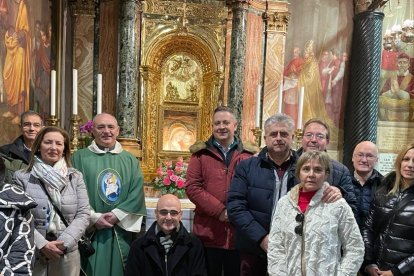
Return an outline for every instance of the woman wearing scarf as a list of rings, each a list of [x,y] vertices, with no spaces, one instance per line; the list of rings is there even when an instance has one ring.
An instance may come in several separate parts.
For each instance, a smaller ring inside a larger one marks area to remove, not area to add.
[[[357,224],[350,206],[342,199],[332,203],[325,203],[321,200],[324,190],[329,185],[326,181],[330,171],[330,160],[326,152],[308,151],[298,159],[296,170],[296,176],[300,179],[301,183],[292,188],[289,193],[279,200],[272,221],[271,231],[269,235],[268,256],[268,274],[280,276],[287,275],[291,276],[304,275],[330,275],[355,276],[363,260],[364,246]]]
[[[80,271],[80,257],[78,249],[78,242],[89,223],[90,212],[89,207],[89,202],[82,174],[71,166],[71,160],[68,134],[62,129],[50,126],[42,129],[38,134],[32,148],[32,157],[28,168],[15,173],[15,183],[23,188],[29,195],[33,197],[38,205],[33,211],[35,222],[35,239],[36,249],[33,276],[43,275],[78,276]],[[67,228],[56,211],[55,207],[59,209],[68,223]]]

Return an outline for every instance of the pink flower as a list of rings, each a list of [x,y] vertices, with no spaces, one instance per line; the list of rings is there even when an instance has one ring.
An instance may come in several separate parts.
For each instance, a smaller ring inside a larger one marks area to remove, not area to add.
[[[168,169],[167,171],[167,175],[170,176],[171,176],[175,173],[174,172],[172,169]]]
[[[183,156],[182,158],[181,156],[177,158],[178,163],[179,162],[183,162]]]
[[[170,180],[174,182],[175,182],[180,178],[176,175],[174,174],[170,176]]]
[[[175,171],[178,175],[179,173],[183,172],[183,167],[177,167],[176,166]]]
[[[165,161],[164,163],[168,168],[172,167],[172,161]]]
[[[165,177],[163,180],[163,184],[167,186],[169,186],[171,183],[170,179],[168,178],[170,177]]]
[[[179,179],[175,182],[177,183],[177,187],[179,188],[183,188],[185,184],[185,181],[183,179]]]
[[[183,162],[182,161],[178,161],[177,163],[176,161],[176,167],[183,167]]]
[[[163,174],[163,169],[160,167],[156,169],[158,170],[156,171],[158,176],[162,176]]]

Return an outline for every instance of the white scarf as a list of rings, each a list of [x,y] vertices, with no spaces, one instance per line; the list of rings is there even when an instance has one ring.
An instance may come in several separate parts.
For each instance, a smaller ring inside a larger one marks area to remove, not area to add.
[[[68,170],[67,165],[63,157],[57,162],[55,163],[53,167],[45,163],[39,158],[35,155],[35,161],[32,170],[31,174],[42,182],[43,182],[45,187],[49,194],[54,204],[57,208],[61,209],[61,192],[67,184],[67,180]],[[57,230],[60,230],[60,224],[61,220],[59,216],[55,211],[52,204],[49,202],[50,215],[49,222],[49,226],[46,232],[57,234]]]

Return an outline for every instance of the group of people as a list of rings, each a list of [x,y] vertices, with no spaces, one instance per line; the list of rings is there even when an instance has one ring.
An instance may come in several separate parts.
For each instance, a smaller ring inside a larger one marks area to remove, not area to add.
[[[57,127],[44,127],[41,117],[31,110],[21,115],[21,134],[12,144],[0,147],[0,178],[2,185],[0,192],[2,218],[14,221],[0,233],[3,238],[0,273],[7,276],[15,273],[39,275],[79,275],[80,271],[86,275],[210,275],[214,276],[243,275],[372,275],[414,275],[414,235],[411,230],[414,226],[414,144],[404,147],[396,158],[394,171],[384,177],[375,168],[378,161],[378,148],[371,141],[363,141],[354,148],[352,174],[343,164],[330,158],[326,152],[330,139],[329,125],[319,119],[310,119],[303,127],[302,147],[295,151],[292,147],[295,126],[292,118],[284,114],[277,114],[268,118],[264,125],[265,147],[259,151],[255,145],[242,142],[236,135],[237,121],[231,109],[221,106],[214,111],[211,137],[206,142],[197,142],[189,148],[192,154],[187,171],[186,189],[187,197],[196,205],[192,233],[182,225],[182,211],[179,199],[171,194],[164,195],[158,201],[155,211],[156,220],[145,233],[140,233],[146,213],[142,176],[137,158],[126,152],[116,140],[120,130],[116,120],[111,114],[101,113],[94,118],[93,141],[90,147],[76,151],[71,157],[68,133]],[[78,243],[83,236],[89,236],[96,253],[88,257],[79,254]]]
[[[362,141],[354,148],[352,175],[349,169],[339,162],[330,158],[326,152],[330,139],[330,131],[328,123],[316,118],[308,120],[303,127],[302,147],[296,151],[292,148],[295,126],[292,118],[284,114],[277,114],[268,118],[264,125],[264,135],[265,147],[259,152],[248,143],[244,143],[236,137],[237,121],[231,109],[220,107],[215,110],[213,117],[213,133],[208,141],[195,144],[190,149],[192,153],[187,173],[186,193],[195,206],[193,233],[203,242],[207,275],[330,275],[414,275],[414,237],[410,228],[414,225],[411,217],[413,200],[414,168],[414,143],[401,150],[395,161],[395,170],[384,178],[375,168],[378,161],[378,150],[375,144],[369,141]]]
[[[52,126],[43,126],[43,121],[39,114],[32,111],[27,111],[21,115],[21,135],[13,143],[0,147],[1,157],[1,182],[5,182],[0,193],[0,198],[8,196],[9,200],[1,201],[0,210],[8,209],[6,214],[16,222],[9,222],[8,218],[0,235],[4,238],[0,266],[0,275],[65,275],[78,276],[81,272],[85,275],[122,275],[128,257],[130,244],[139,235],[143,218],[146,214],[142,175],[137,158],[123,149],[120,143],[116,141],[119,131],[118,123],[112,115],[104,113],[97,115],[93,121],[94,125],[93,132],[94,140],[88,148],[78,150],[71,156],[69,135],[64,129]],[[83,236],[89,237],[96,253],[91,256],[81,256],[77,246]],[[13,192],[20,196],[13,196]]]

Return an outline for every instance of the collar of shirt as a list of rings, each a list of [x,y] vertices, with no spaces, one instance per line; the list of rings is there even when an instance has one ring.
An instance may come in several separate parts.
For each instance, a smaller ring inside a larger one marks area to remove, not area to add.
[[[225,155],[232,149],[236,146],[237,146],[238,142],[237,141],[235,137],[234,140],[230,144],[227,149],[227,150],[215,139],[213,137],[213,144]]]

